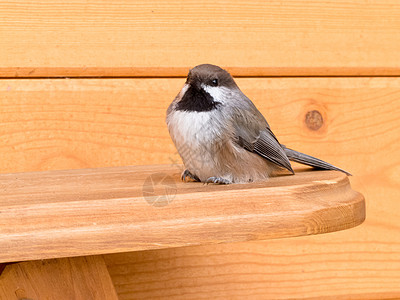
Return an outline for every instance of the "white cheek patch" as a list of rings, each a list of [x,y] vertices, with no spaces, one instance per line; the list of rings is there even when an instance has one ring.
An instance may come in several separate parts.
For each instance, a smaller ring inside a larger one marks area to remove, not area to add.
[[[219,102],[223,104],[225,104],[225,99],[229,98],[229,89],[225,87],[221,87],[219,86],[215,87],[204,84],[201,84],[201,87],[208,93],[212,96],[215,102]]]

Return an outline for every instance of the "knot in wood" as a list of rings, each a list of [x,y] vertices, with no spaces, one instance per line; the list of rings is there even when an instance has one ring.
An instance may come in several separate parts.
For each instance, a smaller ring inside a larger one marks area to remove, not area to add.
[[[306,125],[309,129],[314,131],[318,130],[322,127],[324,120],[323,122],[323,118],[320,112],[316,110],[312,110],[307,112],[305,117],[305,121]]]

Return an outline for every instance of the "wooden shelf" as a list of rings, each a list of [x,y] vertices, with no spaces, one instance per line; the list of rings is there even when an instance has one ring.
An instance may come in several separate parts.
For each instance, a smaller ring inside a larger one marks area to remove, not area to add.
[[[226,185],[206,185],[194,182],[184,183],[180,181],[181,166],[167,165],[155,165],[24,173],[4,174],[0,176],[0,262],[8,262],[110,253],[205,244],[290,237],[331,232],[346,229],[361,224],[365,218],[365,206],[364,197],[351,189],[348,178],[343,173],[332,171],[312,171],[308,169],[297,169],[296,176],[280,176],[261,183]]]

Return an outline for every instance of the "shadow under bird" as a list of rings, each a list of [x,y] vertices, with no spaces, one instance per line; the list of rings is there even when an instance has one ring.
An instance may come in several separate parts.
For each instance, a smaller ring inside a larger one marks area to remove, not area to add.
[[[167,111],[166,121],[170,135],[186,168],[182,175],[184,181],[188,178],[206,183],[224,184],[253,182],[267,179],[285,169],[294,174],[290,160],[320,169],[335,170],[351,175],[343,170],[317,158],[292,150],[281,144],[271,130],[269,124],[253,103],[239,88],[230,74],[225,70],[217,66],[209,64],[201,64],[190,70],[185,85],[170,105]]]

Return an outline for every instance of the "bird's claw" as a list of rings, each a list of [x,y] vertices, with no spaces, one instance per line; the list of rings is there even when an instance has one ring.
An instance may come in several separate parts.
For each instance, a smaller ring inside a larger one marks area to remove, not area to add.
[[[210,183],[219,184],[230,184],[233,183],[229,180],[224,178],[218,177],[209,177],[205,182],[206,184]]]
[[[193,180],[199,182],[200,180],[197,176],[192,174],[189,170],[185,169],[187,170],[184,170],[181,176],[181,180],[185,182],[186,182],[186,178],[188,177]]]

